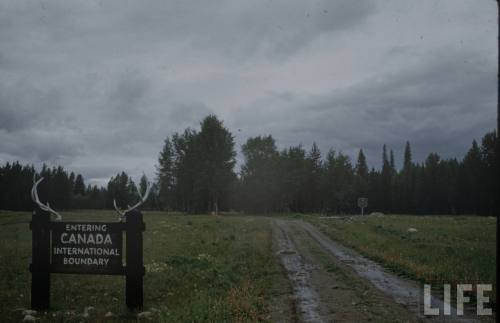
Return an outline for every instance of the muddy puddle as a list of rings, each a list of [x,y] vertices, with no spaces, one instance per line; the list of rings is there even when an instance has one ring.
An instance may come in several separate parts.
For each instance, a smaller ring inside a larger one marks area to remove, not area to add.
[[[277,221],[273,227],[273,233],[275,244],[275,251],[276,255],[280,260],[287,273],[288,277],[292,284],[295,302],[301,322],[324,322],[319,314],[319,300],[318,295],[311,284],[310,272],[312,268],[310,264],[305,263],[288,234],[287,225],[284,221]]]

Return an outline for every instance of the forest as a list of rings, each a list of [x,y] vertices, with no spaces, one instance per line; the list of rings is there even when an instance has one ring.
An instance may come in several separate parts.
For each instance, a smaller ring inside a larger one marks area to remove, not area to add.
[[[358,197],[367,197],[369,201],[368,212],[411,214],[463,214],[498,215],[497,152],[498,137],[495,131],[484,134],[480,144],[474,140],[463,159],[444,159],[432,151],[422,163],[413,162],[410,142],[405,143],[403,168],[396,169],[393,151],[383,145],[381,153],[382,169],[369,168],[362,148],[354,162],[340,151],[330,150],[323,155],[315,143],[308,149],[298,145],[279,150],[273,137],[269,135],[249,138],[241,147],[243,162],[238,173],[236,169],[236,149],[233,135],[215,115],[209,115],[201,121],[199,130],[189,128],[166,137],[156,165],[156,174],[150,196],[143,209],[176,211],[188,213],[217,213],[221,212],[270,213],[287,212],[333,214],[353,214],[359,212],[356,202]],[[30,194],[34,176],[45,178],[39,186],[39,194],[42,202],[49,201],[52,208],[57,210],[78,209],[112,209],[114,198],[122,207],[137,200],[137,189],[144,191],[148,183],[144,175],[137,185],[125,171],[111,177],[106,187],[86,185],[83,176],[67,170],[62,166],[44,166],[38,171],[31,165],[24,165],[16,161],[0,165],[0,209],[25,211],[33,209]]]

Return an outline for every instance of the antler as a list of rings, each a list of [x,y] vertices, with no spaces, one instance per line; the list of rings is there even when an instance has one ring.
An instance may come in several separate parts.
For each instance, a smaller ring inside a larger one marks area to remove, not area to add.
[[[44,178],[42,176],[37,182],[36,179],[36,175],[34,175],[33,178],[33,183],[34,183],[31,191],[31,195],[33,202],[34,202],[38,205],[41,210],[49,212],[55,215],[56,215],[56,221],[60,221],[62,220],[62,216],[57,212],[50,207],[49,202],[45,204],[41,203],[38,196],[37,187],[39,183],[43,181]]]
[[[139,202],[138,202],[134,205],[132,207],[128,206],[129,207],[125,210],[120,210],[117,205],[115,199],[113,199],[113,204],[115,209],[119,214],[120,215],[119,219],[121,222],[124,218],[126,213],[135,209],[144,203],[147,199],[149,195],[151,189],[151,185],[149,181],[147,181],[146,184],[146,189],[143,197],[138,187],[137,191],[140,198]]]

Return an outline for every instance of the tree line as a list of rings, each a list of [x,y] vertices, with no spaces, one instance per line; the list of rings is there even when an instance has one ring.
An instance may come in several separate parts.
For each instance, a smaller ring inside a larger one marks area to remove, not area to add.
[[[339,151],[329,150],[324,156],[315,143],[307,150],[300,145],[279,150],[272,135],[249,138],[241,147],[243,162],[239,171],[235,171],[236,153],[233,135],[214,114],[203,119],[198,130],[188,128],[183,133],[175,133],[165,139],[157,164],[157,176],[147,203],[142,208],[195,213],[202,213],[226,211],[242,211],[248,213],[295,212],[331,214],[349,214],[359,212],[356,203],[358,197],[367,197],[369,201],[368,211],[373,212],[417,214],[467,214],[498,215],[497,156],[498,135],[494,131],[484,135],[480,144],[474,141],[463,159],[443,159],[436,153],[430,153],[422,164],[413,161],[410,143],[406,142],[402,169],[396,169],[393,151],[383,145],[381,155],[382,169],[369,168],[362,148],[354,163],[348,156]],[[137,189],[144,191],[147,184],[145,175],[141,178],[138,186],[124,171],[111,178],[106,187],[85,185],[83,175],[66,172],[62,166],[50,168],[44,165],[39,173],[31,166],[13,162],[0,166],[0,209],[21,210],[32,210],[32,204],[29,194],[34,175],[46,178],[39,186],[39,194],[42,201],[49,201],[55,209],[96,209],[113,208],[113,198],[123,207],[137,201]]]
[[[137,201],[137,188],[131,177],[124,172],[118,174],[110,179],[106,187],[100,187],[96,185],[85,185],[83,175],[67,171],[61,166],[51,168],[43,165],[41,171],[37,172],[33,165],[22,165],[18,162],[8,163],[0,167],[0,209],[20,211],[31,211],[34,205],[30,194],[34,178],[45,178],[38,186],[38,195],[43,204],[48,200],[51,207],[57,210],[80,209],[113,209],[113,199],[117,199],[117,204],[123,208]],[[154,192],[151,197],[143,207],[150,209],[158,209],[157,199]],[[140,180],[139,187],[144,191],[148,181],[144,175]],[[152,192],[157,186],[153,185]]]
[[[403,168],[396,169],[393,151],[383,145],[381,156],[382,166],[380,170],[369,168],[364,153],[360,149],[355,164],[344,153],[331,150],[323,157],[316,143],[307,151],[300,145],[278,150],[272,135],[249,138],[241,148],[244,161],[237,175],[234,170],[236,152],[232,135],[214,115],[202,120],[200,132],[189,129],[166,138],[158,162],[158,195],[160,208],[188,212],[216,212],[220,209],[260,213],[283,212],[308,212],[328,214],[346,214],[359,212],[356,201],[358,197],[366,197],[370,200],[368,210],[390,213],[429,214],[471,214],[494,215],[498,213],[497,163],[497,132],[489,132],[483,137],[480,145],[474,140],[471,147],[463,159],[443,159],[436,153],[430,153],[423,163],[415,163],[412,159],[411,145],[408,141],[405,146]]]

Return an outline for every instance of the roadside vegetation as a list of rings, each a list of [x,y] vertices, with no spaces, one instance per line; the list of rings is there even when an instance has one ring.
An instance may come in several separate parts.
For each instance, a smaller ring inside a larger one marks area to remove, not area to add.
[[[462,216],[419,216],[397,215],[326,217],[318,216],[307,216],[301,215],[297,216],[315,225],[331,238],[358,251],[364,255],[382,264],[394,272],[423,282],[440,284],[445,283],[453,284],[462,283],[476,284],[480,283],[496,285],[496,256],[495,252],[496,236],[496,219],[492,217]],[[487,293],[495,302],[495,291]]]

